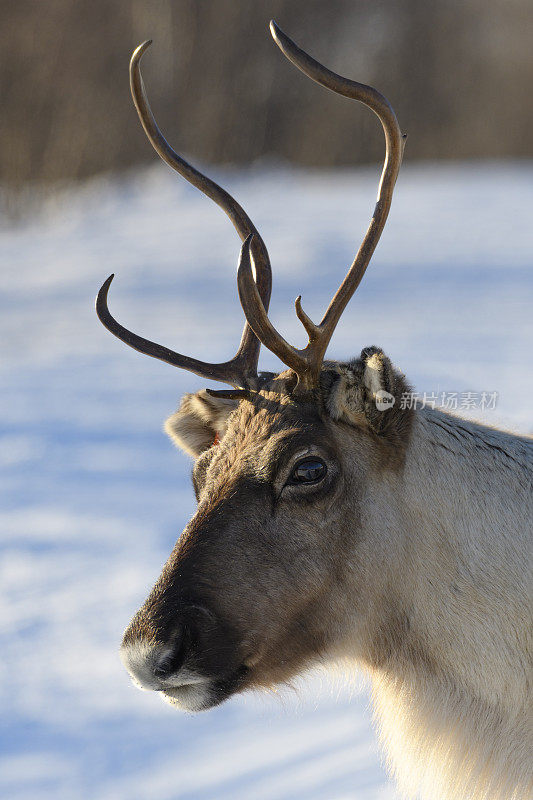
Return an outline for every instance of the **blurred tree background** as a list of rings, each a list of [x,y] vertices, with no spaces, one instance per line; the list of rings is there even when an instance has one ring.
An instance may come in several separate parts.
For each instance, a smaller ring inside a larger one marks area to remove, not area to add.
[[[382,147],[372,115],[314,85],[291,66],[272,43],[267,26],[271,17],[309,52],[335,70],[379,88],[393,103],[404,131],[410,133],[406,159],[532,157],[533,153],[533,48],[531,40],[531,0],[347,0],[87,0],[0,0],[2,25],[0,29],[0,183],[12,192],[31,183],[46,184],[128,167],[155,159],[137,120],[129,94],[128,61],[134,47],[148,37],[155,41],[143,60],[143,72],[155,114],[172,145],[198,162],[239,163],[267,157],[313,166],[352,164],[381,159]]]

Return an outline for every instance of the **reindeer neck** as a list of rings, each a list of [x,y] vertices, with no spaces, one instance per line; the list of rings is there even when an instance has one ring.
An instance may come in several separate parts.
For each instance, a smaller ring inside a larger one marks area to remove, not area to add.
[[[531,794],[531,775],[519,753],[531,747],[529,692],[531,667],[526,643],[532,648],[529,611],[531,587],[531,554],[533,442],[431,410],[417,413],[399,495],[398,535],[402,542],[396,575],[370,640],[374,650],[370,665],[375,711],[382,737],[403,790],[414,794],[421,786],[432,796],[450,800],[460,797],[526,800]]]
[[[489,701],[504,692],[521,703],[528,678],[526,667],[517,675],[515,657],[516,631],[501,622],[506,619],[525,620],[527,599],[531,590],[531,575],[523,559],[529,551],[533,510],[533,441],[495,430],[433,410],[417,412],[403,478],[401,501],[403,578],[398,587],[402,606],[408,614],[412,635],[435,669]],[[480,652],[484,653],[485,667],[481,673],[477,668]]]

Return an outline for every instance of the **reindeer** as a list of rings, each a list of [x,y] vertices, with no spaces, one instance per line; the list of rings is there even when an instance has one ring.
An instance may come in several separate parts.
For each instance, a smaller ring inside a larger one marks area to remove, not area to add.
[[[319,325],[312,322],[296,299],[296,312],[309,337],[304,349],[293,348],[268,321],[271,272],[267,248],[247,214],[229,194],[181,158],[164,139],[152,115],[141,78],[140,61],[150,41],[133,53],[130,68],[132,95],[145,132],[162,159],[224,209],[243,243],[238,268],[238,290],[246,321],[237,355],[225,363],[209,364],[175,352],[128,331],[112,317],[106,304],[111,275],[96,298],[99,318],[115,336],[141,352],[234,388],[186,395],[164,427],[172,440],[194,458],[193,483],[199,507],[171,553],[155,586],[124,634],[121,657],[134,682],[187,712],[209,709],[239,692],[287,682],[307,668],[325,661],[347,660],[369,673],[379,732],[391,766],[404,793],[448,800],[527,800],[533,793],[531,570],[533,441],[430,409],[403,409],[400,399],[409,384],[379,347],[367,347],[347,364],[325,360],[326,349],[340,317],[363,277],[386,221],[405,145],[393,108],[378,91],[331,72],[299,48],[272,22],[272,37],[288,59],[318,84],[369,107],[379,117],[385,133],[386,153],[374,215],[355,259]],[[280,374],[257,373],[261,342],[289,368]]]

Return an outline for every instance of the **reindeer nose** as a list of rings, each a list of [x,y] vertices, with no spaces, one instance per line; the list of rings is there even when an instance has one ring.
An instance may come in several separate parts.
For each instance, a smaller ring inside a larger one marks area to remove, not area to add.
[[[154,612],[152,603],[140,610],[125,633],[120,653],[122,663],[140,689],[155,691],[165,691],[181,685],[185,679],[190,683],[195,683],[199,677],[206,679],[232,671],[239,656],[235,634],[206,604],[188,598],[174,605],[172,617],[165,622],[160,605],[156,606]]]
[[[164,681],[179,672],[183,666],[192,642],[190,633],[185,624],[176,629],[164,644],[154,644],[127,631],[125,635],[120,654],[125,667],[139,687],[146,690],[160,690],[165,688]]]

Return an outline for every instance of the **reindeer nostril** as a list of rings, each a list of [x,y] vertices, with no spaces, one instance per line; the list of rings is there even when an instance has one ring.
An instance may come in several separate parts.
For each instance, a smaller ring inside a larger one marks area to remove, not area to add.
[[[156,678],[163,678],[169,675],[174,671],[173,662],[173,658],[170,656],[165,656],[158,665],[154,667],[153,672]]]
[[[163,679],[176,672],[182,667],[186,655],[188,638],[187,631],[183,628],[178,635],[176,635],[170,646],[172,649],[165,654],[153,668],[153,673],[155,677]]]

